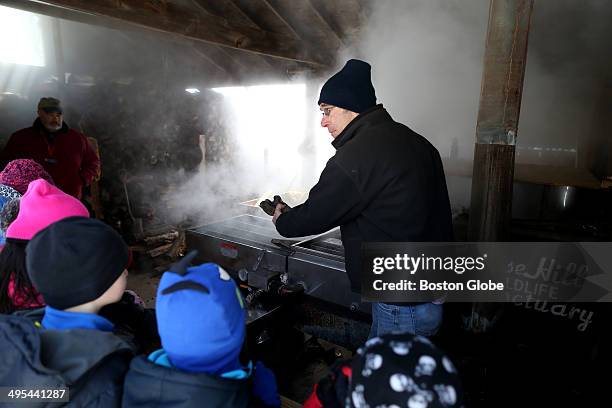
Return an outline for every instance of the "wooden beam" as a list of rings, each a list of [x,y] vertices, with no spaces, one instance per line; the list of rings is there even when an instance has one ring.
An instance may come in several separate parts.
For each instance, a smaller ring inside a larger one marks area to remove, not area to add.
[[[118,20],[112,19],[102,19],[97,16],[65,8],[54,7],[34,1],[14,0],[0,0],[0,5],[47,16],[96,26],[101,26],[107,28],[125,31],[135,30],[136,31],[145,31],[143,28],[130,25]],[[145,30],[148,32],[151,30]]]
[[[297,39],[296,34],[291,32],[290,27],[279,18],[275,11],[263,2],[250,0],[227,0],[234,4],[237,7],[261,28],[266,31],[292,36]]]
[[[302,38],[284,16],[280,14],[278,10],[267,0],[261,0],[269,9],[287,28],[296,38],[301,39],[303,39]]]
[[[206,13],[220,17],[239,24],[244,24],[259,29],[263,29],[242,9],[238,5],[232,1],[222,0],[191,0],[196,7]],[[259,63],[263,63],[271,72],[278,72],[282,71],[277,64],[271,62],[270,60],[275,58],[259,54],[250,53],[250,56],[254,57]],[[236,56],[226,52],[225,50],[220,50],[233,60],[236,60]],[[236,61],[237,64],[244,66],[243,61]],[[244,59],[254,60],[244,55]],[[218,48],[224,48],[220,46]]]
[[[329,26],[309,1],[277,0],[262,0],[272,8],[277,16],[282,19],[304,42],[318,46],[319,51],[323,53],[328,61],[333,61],[337,56],[337,52],[343,45],[338,35],[331,30]]]
[[[277,66],[270,61],[269,57],[261,55],[257,55],[257,56],[261,61],[264,64],[270,69],[273,70],[277,70]]]
[[[281,60],[280,60],[276,58],[268,56],[261,56],[261,58],[265,60],[268,65],[277,70],[283,70],[284,72],[285,68],[286,70],[285,63],[289,61]]]
[[[313,13],[317,18],[327,29],[336,39],[340,45],[344,46],[346,45],[342,39],[339,34],[330,23],[322,14],[319,10],[319,8],[314,5],[311,0],[306,0],[310,7]]]
[[[368,13],[360,3],[356,0],[335,0],[332,2],[325,0],[308,0],[329,26],[341,39],[344,44],[353,42],[357,39],[361,29],[365,24]]]
[[[215,46],[216,52],[220,55],[222,55],[232,63],[241,68],[241,70],[247,71],[248,70],[253,67],[250,67],[243,61],[234,54],[230,52],[229,48],[219,46]]]
[[[209,62],[214,63],[216,67],[225,72],[235,85],[240,84],[255,83],[260,80],[266,80],[273,78],[286,79],[286,70],[280,69],[276,66],[268,62],[265,58],[271,58],[251,53],[246,53],[226,47],[194,42],[194,49],[198,54]]]
[[[476,132],[476,141],[473,167],[471,201],[468,235],[469,241],[505,241],[511,218],[512,193],[515,150],[527,54],[528,39],[534,0],[491,0],[485,49],[480,101]]]
[[[262,29],[262,27],[258,26],[247,14],[234,3],[232,1],[220,0],[192,0],[192,3],[198,8],[208,13],[225,19],[233,23],[250,26],[251,28]]]
[[[203,49],[202,45],[198,43],[192,44],[193,50],[197,55],[207,61],[211,65],[213,66],[219,71],[231,78],[234,79],[233,76],[225,65],[219,62],[209,55],[207,51]]]
[[[225,47],[218,47],[231,59],[239,66],[244,77],[250,77],[257,80],[263,78],[267,79],[269,78],[286,79],[285,71],[269,63],[263,56],[250,53],[249,54]]]
[[[218,66],[221,67],[232,80],[239,83],[242,79],[241,70],[237,69],[236,65],[233,59],[224,52],[223,47],[217,46],[213,44],[198,44],[194,43],[194,47],[204,54]]]
[[[31,3],[37,3],[46,5],[50,8],[59,7],[92,15],[114,19],[149,29],[173,34],[195,40],[207,42],[261,54],[318,65],[326,65],[323,59],[309,50],[303,42],[290,37],[245,26],[231,25],[225,20],[221,20],[213,16],[202,14],[194,15],[193,11],[178,8],[174,5],[163,2],[163,7],[153,7],[151,1],[133,0],[117,0],[113,3],[102,0],[24,0],[17,2],[10,0],[0,0],[0,4],[8,1],[15,3],[12,7],[21,8],[20,4],[27,5]]]

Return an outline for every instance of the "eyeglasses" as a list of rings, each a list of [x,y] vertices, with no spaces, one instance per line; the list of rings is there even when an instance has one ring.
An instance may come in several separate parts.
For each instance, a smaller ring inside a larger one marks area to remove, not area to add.
[[[334,106],[328,106],[330,107],[325,107],[321,108],[321,112],[323,116],[328,117],[330,116],[331,112],[331,110],[335,108]]]

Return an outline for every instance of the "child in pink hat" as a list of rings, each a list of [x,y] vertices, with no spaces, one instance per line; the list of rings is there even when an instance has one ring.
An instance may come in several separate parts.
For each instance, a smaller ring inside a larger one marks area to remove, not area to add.
[[[44,306],[44,301],[32,285],[26,271],[25,260],[25,246],[34,235],[51,224],[65,218],[75,216],[90,217],[87,209],[79,200],[65,193],[45,180],[39,179],[30,183],[20,202],[20,207],[18,215],[14,222],[8,227],[6,234],[6,244],[0,255],[0,313],[12,313],[13,311]]]

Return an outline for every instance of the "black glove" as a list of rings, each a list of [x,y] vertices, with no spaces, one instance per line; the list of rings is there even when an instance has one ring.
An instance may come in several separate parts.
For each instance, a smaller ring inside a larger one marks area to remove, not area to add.
[[[281,210],[283,213],[287,211],[291,208],[285,203],[284,203],[279,195],[275,195],[272,202],[268,199],[267,199],[259,203],[260,209],[261,207],[263,211],[270,216],[273,216],[276,208],[277,204],[284,204],[284,206],[282,210]]]

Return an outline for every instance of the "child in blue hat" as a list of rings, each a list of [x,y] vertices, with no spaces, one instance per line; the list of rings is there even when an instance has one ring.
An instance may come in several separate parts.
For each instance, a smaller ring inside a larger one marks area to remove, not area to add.
[[[187,256],[162,276],[157,292],[156,311],[162,348],[147,356],[139,356],[132,361],[125,383],[123,403],[124,407],[147,406],[214,407],[281,406],[274,374],[261,363],[244,366],[240,363],[239,356],[245,338],[246,326],[244,303],[238,288],[227,272],[216,264],[208,263],[193,267],[187,267],[195,255],[195,251]]]

